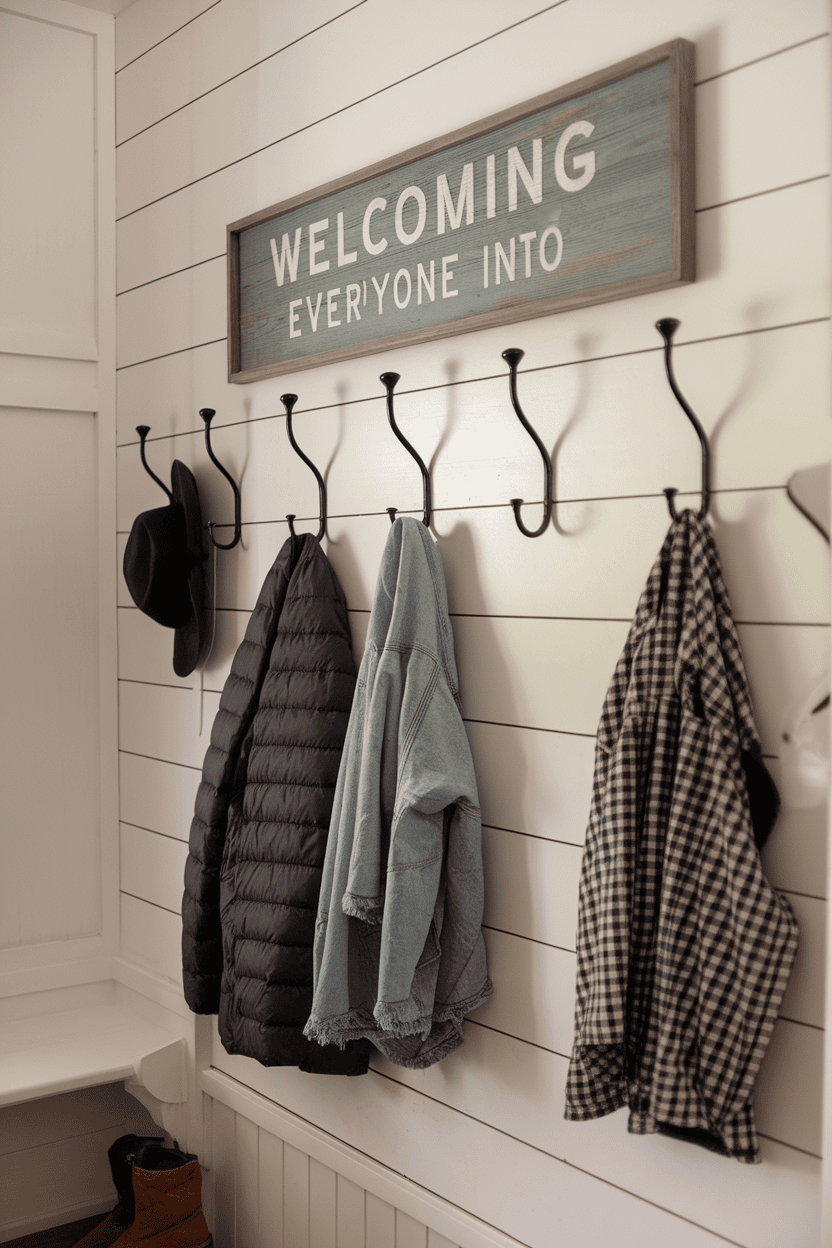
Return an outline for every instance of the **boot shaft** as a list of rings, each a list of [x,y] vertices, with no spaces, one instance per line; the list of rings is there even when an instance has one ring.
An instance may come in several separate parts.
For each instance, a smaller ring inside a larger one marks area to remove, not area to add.
[[[201,1172],[196,1156],[176,1149],[166,1149],[152,1143],[137,1150],[132,1169],[135,1216],[133,1223],[114,1244],[112,1248],[211,1248],[212,1240],[201,1206]]]

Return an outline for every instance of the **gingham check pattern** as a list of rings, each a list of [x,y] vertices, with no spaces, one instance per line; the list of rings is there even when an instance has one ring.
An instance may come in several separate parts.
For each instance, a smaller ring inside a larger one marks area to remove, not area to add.
[[[648,581],[605,700],[597,740],[593,799],[581,873],[575,1035],[566,1088],[566,1119],[587,1120],[629,1105],[631,1133],[666,1132],[747,1162],[760,1161],[752,1104],[754,1088],[797,949],[798,929],[791,907],[766,881],[753,836],[742,753],[760,754],[739,644],[710,527],[687,510],[672,525]]]

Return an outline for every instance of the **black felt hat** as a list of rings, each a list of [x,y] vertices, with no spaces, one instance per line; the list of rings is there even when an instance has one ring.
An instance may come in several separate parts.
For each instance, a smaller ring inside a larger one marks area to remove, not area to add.
[[[171,470],[172,504],[141,513],[135,520],[124,551],[123,569],[125,581],[136,606],[155,621],[174,630],[173,668],[178,676],[185,677],[194,670],[204,649],[208,633],[208,589],[205,564],[207,556],[201,518],[201,511],[196,481],[190,469],[180,461],[174,459]]]

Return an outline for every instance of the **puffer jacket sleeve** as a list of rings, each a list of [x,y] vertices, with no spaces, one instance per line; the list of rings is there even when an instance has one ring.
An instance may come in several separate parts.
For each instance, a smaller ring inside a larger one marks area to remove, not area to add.
[[[224,686],[204,762],[190,832],[182,910],[182,948],[184,996],[189,1007],[194,1013],[209,1014],[218,1012],[222,967],[222,942],[219,906],[219,879],[232,796],[245,785],[248,740],[280,618],[289,580],[298,554],[298,538],[286,543],[267,577]]]

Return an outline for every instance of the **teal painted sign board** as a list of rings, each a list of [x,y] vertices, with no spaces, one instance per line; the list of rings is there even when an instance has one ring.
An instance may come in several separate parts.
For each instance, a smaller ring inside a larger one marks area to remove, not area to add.
[[[694,280],[692,85],[693,44],[679,39],[458,131],[228,225],[229,380],[246,382],[414,343],[630,296]]]

